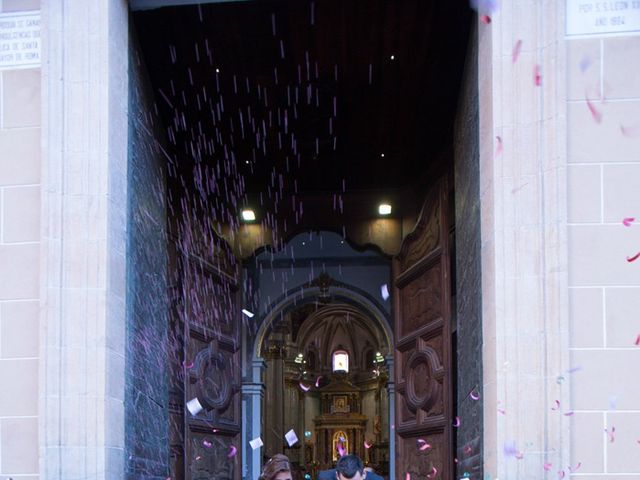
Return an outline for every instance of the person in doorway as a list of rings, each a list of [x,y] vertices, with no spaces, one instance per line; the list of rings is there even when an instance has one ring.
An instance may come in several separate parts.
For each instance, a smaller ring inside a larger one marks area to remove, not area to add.
[[[318,473],[318,480],[366,480],[383,480],[383,478],[375,473],[369,468],[365,469],[363,462],[357,455],[348,455],[342,456],[338,461],[335,469],[325,470]]]
[[[288,457],[282,454],[275,454],[264,466],[262,472],[258,480],[292,480],[292,471],[289,459]]]

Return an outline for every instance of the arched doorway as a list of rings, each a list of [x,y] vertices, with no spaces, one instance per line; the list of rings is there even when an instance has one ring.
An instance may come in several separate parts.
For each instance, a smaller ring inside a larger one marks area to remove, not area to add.
[[[314,478],[319,470],[333,467],[339,453],[356,453],[370,466],[383,475],[387,475],[392,464],[394,447],[391,431],[393,406],[393,337],[390,319],[390,306],[380,294],[381,281],[386,282],[390,274],[389,258],[371,251],[358,252],[345,243],[339,235],[331,232],[320,232],[316,234],[303,233],[291,240],[288,248],[305,247],[298,258],[300,272],[292,278],[312,279],[298,285],[294,282],[276,301],[266,302],[264,313],[252,329],[247,327],[246,335],[253,343],[251,363],[259,366],[253,373],[252,384],[259,380],[262,390],[261,401],[256,395],[252,410],[253,416],[260,418],[260,422],[245,422],[247,438],[261,433],[264,446],[262,453],[265,457],[284,451],[299,470],[301,479],[307,473]],[[306,259],[323,257],[313,246],[320,247],[329,253],[318,273]],[[292,429],[300,441],[290,446],[284,437]],[[291,266],[280,265],[291,275]],[[342,250],[339,261],[332,256]]]

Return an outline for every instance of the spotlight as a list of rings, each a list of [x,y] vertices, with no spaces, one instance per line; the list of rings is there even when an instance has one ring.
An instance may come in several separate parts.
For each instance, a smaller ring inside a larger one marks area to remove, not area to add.
[[[380,204],[378,208],[378,211],[380,215],[390,215],[392,210],[392,208],[390,204]]]
[[[391,60],[394,60],[395,58],[394,54],[393,56],[392,54],[390,57]]]
[[[250,209],[246,209],[241,212],[243,220],[248,222],[251,221],[255,221],[256,217],[254,211]]]

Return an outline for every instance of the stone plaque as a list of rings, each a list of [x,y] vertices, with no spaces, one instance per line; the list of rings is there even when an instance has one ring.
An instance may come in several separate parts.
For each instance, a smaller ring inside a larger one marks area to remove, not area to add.
[[[640,34],[640,0],[566,0],[567,16],[567,36],[587,35],[591,36],[596,35],[621,33],[632,34]]]
[[[41,62],[40,57],[40,11],[26,12],[4,14],[0,14],[0,70],[39,67]]]

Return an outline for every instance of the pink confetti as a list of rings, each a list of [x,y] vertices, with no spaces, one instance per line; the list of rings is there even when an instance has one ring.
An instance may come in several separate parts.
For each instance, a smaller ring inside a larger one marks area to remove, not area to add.
[[[515,458],[520,460],[524,458],[524,453],[520,451],[519,451],[515,454]]]
[[[571,466],[568,467],[570,472],[572,472],[572,473],[578,470],[581,466],[581,462],[579,462],[575,467],[571,467]]]
[[[522,40],[518,39],[513,48],[512,55],[512,63],[516,63],[519,57],[521,50],[522,44]]]
[[[490,24],[491,22],[491,17],[488,15],[482,15],[480,18],[481,22],[485,24]]]
[[[315,383],[316,388],[319,388],[319,383],[321,378],[323,378],[322,376],[318,376]]]
[[[629,263],[633,262],[639,258],[640,256],[640,252],[638,252],[638,253],[631,257],[627,257],[626,259]]]
[[[183,361],[183,365],[185,369],[191,369],[194,365],[194,363],[192,362]]]
[[[640,128],[626,127],[621,124],[620,125],[620,129],[622,134],[627,137],[635,137],[639,135],[640,133]]]
[[[552,463],[544,463],[543,467],[545,471],[549,471],[552,467]]]
[[[230,458],[234,457],[237,453],[237,449],[234,445],[230,445],[230,451],[227,457]]]
[[[435,478],[438,473],[438,471],[436,467],[432,467],[432,471],[431,473],[426,475],[427,478]]]
[[[475,389],[471,391],[470,394],[469,394],[472,400],[477,401],[480,399],[480,393],[475,391]]]
[[[555,400],[555,407],[552,407],[551,410],[555,410],[554,411],[559,409],[560,405],[560,401],[559,400]]]
[[[503,415],[506,415],[506,411],[504,409],[498,408],[497,411]]]
[[[496,136],[497,144],[495,154],[496,157],[501,155],[503,151],[503,142],[501,137],[500,136]]]
[[[411,476],[409,472],[407,472],[405,478],[405,480],[410,480],[411,478]]]
[[[457,415],[455,418],[454,424],[453,422],[453,427],[457,427],[456,428],[460,426],[461,424],[460,419]]]
[[[562,471],[558,471],[558,477],[561,479],[565,477],[565,473],[563,469]]]
[[[633,217],[625,217],[622,222],[624,226],[629,227],[635,220],[635,218]]]
[[[464,451],[465,454],[470,454],[472,451],[472,449],[470,445],[466,445],[468,446],[465,446],[463,451]]]
[[[535,86],[540,86],[541,84],[542,79],[541,74],[540,67],[538,64],[534,65],[533,73],[534,83]]]
[[[212,447],[212,443],[209,441],[205,439],[204,439],[202,443],[205,448],[210,448]]]
[[[304,385],[304,384],[301,380],[299,383],[300,388],[305,392],[307,392],[309,391],[311,387]]]
[[[195,460],[198,461],[202,458],[199,454],[198,456],[195,457]]]
[[[368,442],[368,441],[365,440],[364,442],[364,446],[366,449],[370,449],[371,448],[373,444]]]
[[[426,440],[422,439],[417,439],[416,442],[418,444],[418,448],[421,452],[422,451],[432,448],[431,444],[427,443]]]
[[[608,435],[610,443],[614,443],[615,439],[615,426],[612,426],[610,430],[606,429],[604,430]]]
[[[589,96],[585,95],[585,98],[587,106],[592,116],[592,117],[596,123],[601,123],[602,119],[602,113],[596,109],[596,108],[588,97]]]
[[[343,457],[344,456],[346,452],[342,444],[338,444],[337,447],[338,452],[341,457]]]
[[[570,411],[563,414],[565,416],[573,416],[574,414],[574,412],[572,411]]]
[[[636,339],[635,344],[636,346],[640,346],[640,335],[639,333]]]

